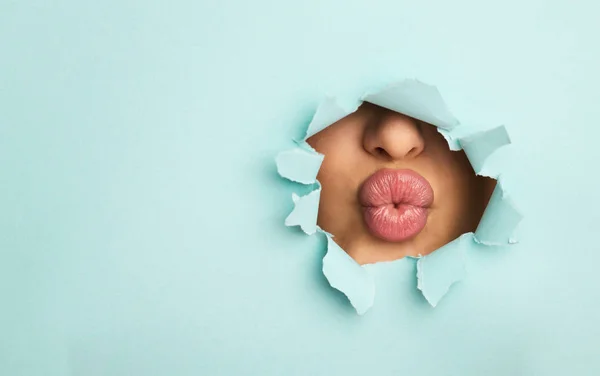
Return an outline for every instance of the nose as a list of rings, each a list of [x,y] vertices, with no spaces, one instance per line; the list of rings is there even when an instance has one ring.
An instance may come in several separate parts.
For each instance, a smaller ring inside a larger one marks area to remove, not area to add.
[[[420,155],[426,146],[419,126],[416,120],[401,114],[391,111],[382,109],[378,115],[365,129],[363,137],[363,146],[366,151],[380,159],[391,160],[400,160],[414,158]]]

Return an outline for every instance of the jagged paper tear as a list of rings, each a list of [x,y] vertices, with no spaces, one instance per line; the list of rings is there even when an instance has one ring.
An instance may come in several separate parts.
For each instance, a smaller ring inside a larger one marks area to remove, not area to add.
[[[459,122],[448,109],[442,97],[437,88],[414,79],[407,79],[398,84],[392,85],[377,93],[364,95],[363,101],[368,102],[431,124],[448,131],[459,125]]]
[[[499,179],[477,228],[475,232],[475,241],[481,244],[488,245],[506,245],[518,242],[514,237],[514,233],[523,216],[516,208],[514,204],[502,186],[500,179]]]
[[[359,103],[353,109],[349,110],[344,109],[333,97],[327,97],[318,107],[308,127],[304,140],[319,132],[334,123],[352,113],[358,108]]]
[[[320,197],[320,187],[304,196],[299,196],[293,192],[292,199],[294,203],[294,208],[285,220],[285,226],[300,226],[301,228],[306,234],[311,235],[317,231],[317,224],[318,208]]]
[[[309,150],[298,147],[281,153],[276,158],[276,163],[279,174],[283,177],[295,182],[303,184],[312,184],[316,182],[317,175],[324,157],[323,155],[318,153],[313,150]]]
[[[346,253],[333,239],[331,234],[323,232],[327,238],[327,252],[323,259],[323,272],[332,287],[340,291],[346,295],[358,314],[362,315],[374,304],[375,288],[374,280],[367,270]]]
[[[374,304],[375,284],[369,273],[334,242],[331,235],[321,230],[317,225],[317,218],[321,187],[316,178],[324,156],[316,152],[305,142],[308,138],[355,111],[360,103],[355,108],[345,109],[329,96],[318,108],[309,125],[303,140],[298,142],[298,147],[280,153],[276,159],[278,172],[282,177],[301,184],[316,185],[316,189],[304,196],[292,195],[294,208],[285,221],[285,226],[299,226],[308,236],[321,231],[327,238],[328,248],[323,260],[323,272],[332,287],[344,293],[359,314],[363,314]],[[450,243],[417,261],[417,287],[434,308],[454,283],[464,278],[467,252],[468,247],[476,242],[487,246],[513,244],[515,240],[512,233],[523,218],[498,181],[492,196],[475,233],[464,234]],[[463,149],[475,172],[481,175],[486,160],[499,148],[510,143],[510,139],[504,126],[466,136],[456,136],[454,130],[462,129],[458,120],[450,113],[437,88],[415,80],[404,80],[398,84],[390,86],[379,92],[363,96],[362,101],[369,102],[412,117],[436,126],[447,141],[451,150]]]
[[[468,243],[473,242],[473,233],[465,233],[458,238],[440,248],[432,253],[421,258],[417,262],[417,288],[422,291],[424,297],[434,308],[453,284],[463,279],[466,273],[466,252]]]
[[[501,147],[512,143],[505,127],[503,125],[489,130],[480,132],[470,136],[461,138],[458,140],[461,147],[464,151],[476,174],[480,175],[483,170],[483,165],[488,157]]]
[[[437,128],[438,131],[446,140],[451,151],[457,151],[461,150],[461,146],[459,140],[453,136],[451,131],[448,131],[441,128]]]

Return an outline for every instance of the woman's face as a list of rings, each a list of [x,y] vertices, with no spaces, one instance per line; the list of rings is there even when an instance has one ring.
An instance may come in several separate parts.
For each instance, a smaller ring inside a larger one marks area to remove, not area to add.
[[[495,184],[494,180],[476,176],[463,152],[450,151],[447,142],[434,126],[365,102],[356,112],[333,124],[306,141],[325,157],[318,175],[322,188],[318,217],[318,226],[334,235],[334,240],[360,264],[394,260],[407,256],[426,255],[464,234],[475,230]]]

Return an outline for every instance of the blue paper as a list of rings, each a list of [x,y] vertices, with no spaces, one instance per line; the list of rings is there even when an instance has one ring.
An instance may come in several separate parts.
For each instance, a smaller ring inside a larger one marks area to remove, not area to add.
[[[328,126],[334,123],[352,113],[358,108],[358,106],[348,110],[341,107],[335,99],[328,96],[318,107],[307,129],[305,140],[324,129]]]
[[[419,259],[417,263],[417,277],[418,281],[417,288],[422,291],[424,297],[434,308],[448,291],[452,285],[465,277],[466,271],[466,251],[469,244],[473,242],[473,233],[465,233],[458,238],[442,247],[434,252]]]
[[[488,157],[501,147],[511,143],[510,138],[505,127],[503,125],[489,130],[465,137],[460,138],[459,142],[471,164],[476,174],[481,174],[485,162]]]
[[[316,178],[324,156],[313,150],[298,147],[296,148],[282,152],[277,156],[276,161],[278,172],[281,176],[295,182],[306,184],[312,184],[316,182]]]
[[[391,110],[400,113],[407,115],[438,127],[445,130],[450,130],[459,125],[459,122],[448,109],[442,97],[437,88],[414,79],[408,79],[396,84],[390,86],[379,92],[364,96],[363,100]]]
[[[311,235],[315,233],[317,229],[317,221],[320,193],[320,188],[319,188],[304,196],[299,196],[295,194],[292,195],[292,199],[294,203],[294,208],[285,220],[285,226],[300,226],[301,228],[306,234]]]
[[[572,1],[230,1],[31,1],[3,0],[0,5],[0,376],[307,376],[367,375],[386,376],[600,376],[600,249],[596,236],[600,213],[600,179],[595,172],[600,159],[598,90],[600,86],[599,1]],[[417,290],[415,261],[405,259],[365,266],[376,282],[376,304],[362,317],[350,305],[339,307],[343,294],[330,287],[322,273],[321,234],[310,237],[282,223],[292,207],[291,192],[306,194],[306,186],[273,175],[275,155],[291,148],[290,138],[303,138],[312,114],[306,111],[326,92],[351,100],[368,90],[409,76],[438,86],[461,128],[505,124],[516,146],[497,151],[512,158],[494,158],[506,192],[526,217],[518,227],[522,241],[511,247],[468,246],[467,274],[433,310]]]
[[[358,314],[363,315],[367,310],[371,308],[374,302],[375,290],[375,286],[373,278],[365,268],[359,264],[342,249],[335,242],[330,234],[324,233],[327,238],[327,252],[323,260],[323,272],[332,287],[342,292],[346,295]]]
[[[490,245],[503,245],[513,244],[518,241],[514,236],[515,230],[523,218],[523,216],[518,210],[510,198],[504,190],[500,181],[499,181],[494,190],[487,207],[475,232],[475,240],[481,244]]]

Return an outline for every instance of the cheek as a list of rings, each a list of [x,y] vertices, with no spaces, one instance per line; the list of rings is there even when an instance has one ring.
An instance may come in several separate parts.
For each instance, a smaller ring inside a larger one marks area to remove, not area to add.
[[[341,244],[344,244],[345,240],[352,236],[353,230],[359,226],[362,216],[358,202],[358,189],[362,181],[361,173],[357,166],[363,166],[365,155],[360,139],[347,126],[343,132],[334,132],[335,128],[310,144],[319,152],[325,156],[317,177],[322,187],[318,218],[318,224],[326,231],[333,233]]]
[[[323,187],[323,192],[327,194],[332,194],[330,199],[337,202],[340,200],[347,200],[349,196],[354,196],[358,188],[357,185],[360,181],[360,173],[356,166],[361,166],[361,159],[363,158],[360,152],[353,144],[350,140],[340,139],[337,143],[323,153],[325,156],[317,177]]]
[[[356,127],[336,127],[335,125],[330,129],[328,128],[321,132],[324,134],[318,134],[316,140],[310,144],[319,152],[325,156],[318,175],[318,179],[323,186],[323,190],[346,189],[351,186],[355,185],[356,176],[359,172],[356,167],[364,165],[365,152],[362,146],[362,140],[360,130]]]
[[[477,187],[477,178],[463,152],[456,152],[448,150],[447,144],[444,148],[440,148],[430,156],[431,166],[433,166],[432,177],[432,183],[435,193],[436,205],[454,215],[459,215],[469,209],[472,196]]]

